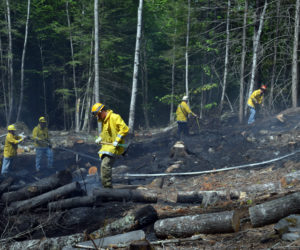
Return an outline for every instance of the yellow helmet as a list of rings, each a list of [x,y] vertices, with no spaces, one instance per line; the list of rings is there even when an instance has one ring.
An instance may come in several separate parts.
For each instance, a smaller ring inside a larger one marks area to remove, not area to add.
[[[8,131],[15,131],[16,129],[14,125],[9,125],[7,128]]]
[[[39,120],[39,122],[46,122],[46,121],[45,117],[40,117]]]
[[[93,116],[95,116],[104,108],[104,104],[100,103],[95,103],[92,107],[91,112]]]

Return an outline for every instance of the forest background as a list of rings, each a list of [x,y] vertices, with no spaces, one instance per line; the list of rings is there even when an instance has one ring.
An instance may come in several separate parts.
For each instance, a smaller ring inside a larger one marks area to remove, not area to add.
[[[298,48],[299,26],[299,0],[223,0],[79,0],[1,0],[0,8],[0,126],[22,121],[32,128],[40,116],[46,116],[49,121],[49,126],[54,129],[90,130],[92,126],[90,112],[92,104],[97,100],[119,113],[128,123],[135,76],[137,80],[134,129],[164,126],[173,121],[176,107],[183,95],[189,95],[191,109],[201,117],[213,114],[220,115],[225,112],[233,112],[241,123],[245,120],[247,109],[246,101],[250,93],[261,84],[266,84],[268,88],[265,102],[268,112],[273,113],[286,108],[298,106]],[[135,65],[138,69],[136,76],[133,74]],[[140,37],[136,31],[141,28]],[[138,63],[133,60],[138,55]]]

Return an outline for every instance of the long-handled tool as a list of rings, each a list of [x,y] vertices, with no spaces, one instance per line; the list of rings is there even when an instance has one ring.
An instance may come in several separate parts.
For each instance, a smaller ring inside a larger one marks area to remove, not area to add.
[[[126,148],[130,145],[128,144],[119,144],[116,146],[121,147],[122,147]],[[105,142],[101,142],[98,144],[107,145],[113,145],[113,143]]]

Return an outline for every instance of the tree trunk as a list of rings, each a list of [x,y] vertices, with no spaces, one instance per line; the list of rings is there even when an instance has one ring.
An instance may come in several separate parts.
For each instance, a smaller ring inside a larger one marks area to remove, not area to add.
[[[139,63],[140,43],[141,34],[142,18],[143,0],[139,0],[138,14],[137,29],[136,41],[135,50],[134,66],[133,75],[133,79],[131,97],[130,107],[129,114],[129,125],[130,133],[133,134],[134,128],[135,109],[136,104],[137,86],[138,77]]]
[[[157,212],[152,206],[148,205],[146,206],[141,208],[134,212],[127,215],[122,218],[115,221],[100,229],[95,231],[91,234],[90,234],[92,238],[96,238],[103,237],[110,235],[115,235],[120,233],[127,232],[139,229],[144,227],[155,222],[157,219]]]
[[[298,88],[298,50],[299,30],[299,18],[300,4],[300,0],[297,0],[296,3],[295,17],[294,34],[293,54],[292,57],[292,105],[294,108],[297,107],[297,98],[298,92],[297,94]]]
[[[96,197],[94,196],[83,196],[79,197],[75,197],[67,199],[65,199],[48,203],[48,209],[52,211],[64,209],[67,209],[79,207],[87,207],[96,205]]]
[[[71,182],[72,180],[72,176],[70,172],[66,171],[60,171],[58,173],[48,177],[42,179],[38,181],[28,185],[18,190],[17,191],[4,193],[1,198],[4,202],[10,203],[14,201],[18,201],[30,198],[41,194],[57,188],[61,186],[65,185]]]
[[[227,211],[223,212],[207,214],[203,214],[164,219],[156,221],[154,225],[154,229],[155,233],[158,237],[163,238],[170,236],[179,237],[187,237],[192,235],[196,233],[210,234],[217,233],[229,233],[238,231],[240,225],[239,218],[238,214],[234,211]]]
[[[24,87],[24,65],[26,50],[27,40],[28,34],[28,30],[30,14],[30,0],[28,0],[27,9],[27,15],[26,22],[25,33],[23,49],[21,63],[21,81],[20,98],[18,110],[17,115],[16,122],[18,122],[20,117],[21,111],[23,105]]]
[[[190,13],[191,9],[190,7],[191,3],[190,0],[188,0],[188,10],[187,25],[186,42],[185,60],[186,62],[185,79],[186,96],[189,96],[189,89],[188,74],[189,60],[188,56],[189,52],[189,41],[190,23]]]
[[[95,189],[93,193],[93,194],[103,202],[112,201],[121,201],[125,200],[126,201],[141,202],[145,202],[156,203],[157,201],[157,193],[151,192],[144,190],[121,189]]]
[[[148,108],[149,110],[148,103],[148,77],[147,58],[147,54],[146,50],[147,48],[147,44],[146,39],[144,35],[144,29],[142,32],[143,50],[142,48],[143,52],[141,58],[143,65],[141,72],[142,72],[142,83],[143,101],[143,109],[145,124],[145,128],[148,130],[150,126],[149,123]]]
[[[51,201],[56,200],[67,195],[69,195],[73,193],[78,193],[82,191],[78,182],[75,182],[68,184],[51,191],[32,198],[27,200],[14,202],[10,204],[11,205],[4,210],[8,214],[13,214],[18,212],[22,212],[26,210],[30,210],[37,207],[45,204]]]
[[[265,0],[265,2],[263,10],[260,16],[259,28],[257,33],[258,34],[254,35],[253,44],[253,57],[252,62],[251,77],[249,89],[248,98],[250,97],[253,91],[254,86],[255,74],[257,66],[257,59],[258,49],[260,41],[260,38],[262,31],[264,20],[264,16],[266,11],[267,5],[267,0]]]
[[[99,102],[100,101],[99,90],[99,26],[98,21],[99,23],[98,10],[98,0],[94,0],[94,32],[95,36],[94,55],[94,69],[95,73],[94,84],[94,100],[95,102]]]
[[[6,178],[1,182],[0,187],[0,195],[4,192],[8,190],[9,186],[13,183],[14,179],[11,177],[7,177],[9,178]]]
[[[48,115],[47,114],[47,105],[46,88],[45,78],[44,69],[44,65],[43,48],[40,40],[39,45],[41,60],[42,73],[43,85],[43,92],[44,108],[44,114],[47,118]],[[65,116],[65,113],[64,114]]]
[[[175,70],[176,62],[175,58],[176,52],[176,43],[177,25],[177,6],[176,8],[175,17],[175,21],[174,36],[173,41],[172,58],[172,74],[171,91],[171,95],[170,112],[170,125],[174,120],[174,97],[175,79]],[[174,0],[173,3],[175,4]]]
[[[3,102],[5,114],[6,122],[7,126],[8,118],[8,109],[7,96],[5,82],[5,75],[4,71],[5,65],[4,66],[3,53],[2,42],[1,33],[0,36],[0,62],[1,78],[3,93]]]
[[[300,192],[299,192],[277,199],[257,205],[249,208],[250,219],[253,226],[256,227],[262,226],[274,223],[287,216],[291,214],[298,213],[300,212]]]
[[[242,49],[241,65],[240,74],[240,83],[239,102],[239,122],[242,123],[243,121],[244,114],[243,110],[244,106],[244,71],[245,67],[246,49],[246,33],[247,23],[248,5],[248,0],[245,0],[243,27]]]
[[[7,123],[10,124],[13,110],[14,96],[14,90],[13,71],[13,57],[12,38],[12,31],[11,22],[10,9],[9,0],[6,0],[7,18],[8,39],[8,58],[7,56],[8,64],[8,111],[8,118]]]
[[[220,103],[220,113],[222,112],[224,100],[226,88],[227,82],[228,65],[229,49],[229,44],[230,34],[229,30],[230,18],[230,12],[231,0],[228,0],[227,18],[226,25],[226,47],[225,56],[224,71],[223,84],[222,89],[222,93]]]
[[[66,10],[67,20],[69,31],[69,36],[71,53],[72,63],[72,71],[73,83],[75,98],[75,132],[79,132],[79,110],[80,100],[79,100],[77,87],[76,80],[76,73],[74,55],[73,40],[71,30],[71,26],[69,14],[68,0],[66,2]]]

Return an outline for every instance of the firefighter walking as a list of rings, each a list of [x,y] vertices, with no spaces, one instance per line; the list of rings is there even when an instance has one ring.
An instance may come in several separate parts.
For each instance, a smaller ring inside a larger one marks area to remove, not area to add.
[[[100,103],[95,103],[92,107],[92,115],[96,118],[98,122],[102,124],[101,134],[97,138],[95,141],[96,144],[102,145],[98,153],[101,160],[101,166],[100,171],[101,175],[101,181],[104,188],[112,188],[112,168],[117,156],[124,153],[124,148],[117,145],[124,144],[124,137],[128,134],[129,130],[128,126],[126,124],[121,117],[121,116],[115,113],[111,110],[106,108],[104,104]]]

